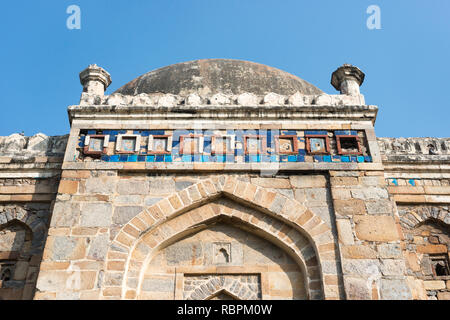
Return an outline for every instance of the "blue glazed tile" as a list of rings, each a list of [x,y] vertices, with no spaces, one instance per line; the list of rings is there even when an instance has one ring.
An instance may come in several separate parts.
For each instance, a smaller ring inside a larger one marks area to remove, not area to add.
[[[164,130],[149,130],[149,134],[152,135],[164,135]]]
[[[211,160],[210,161],[210,156],[208,155],[202,155],[202,162],[210,162]]]
[[[416,184],[414,179],[409,179],[408,182],[411,186],[415,186]]]
[[[96,134],[96,130],[88,130],[87,133],[89,135],[95,135]]]
[[[341,156],[332,156],[332,161],[335,162],[340,162],[341,160]]]
[[[110,133],[111,136],[116,136],[118,133],[118,131],[116,130],[111,130]]]
[[[103,134],[106,135],[111,135],[111,130],[103,130]]]
[[[372,157],[370,156],[364,156],[365,162],[372,162]]]
[[[136,162],[137,160],[137,155],[129,155],[128,158],[128,162]]]
[[[349,156],[341,156],[341,161],[344,162],[350,162],[350,160]]]
[[[171,155],[164,155],[164,161],[167,162],[172,162],[173,160]]]
[[[128,155],[120,155],[119,160],[121,162],[127,162],[128,160]]]
[[[145,155],[139,155],[137,161],[140,162],[145,162]]]
[[[234,163],[235,159],[234,155],[226,155],[226,162],[229,162]]]
[[[127,130],[120,130],[119,129],[118,134],[126,134]]]
[[[297,133],[295,130],[294,130],[283,130],[281,131],[282,135],[295,135],[296,137]]]
[[[145,137],[150,135],[150,131],[146,130],[144,130],[140,133],[142,134],[140,135]]]
[[[111,155],[109,159],[109,162],[118,162],[119,160],[119,155]]]
[[[104,161],[108,162],[110,158],[108,155],[102,155],[101,158],[102,161]]]
[[[357,156],[350,156],[351,162],[357,162]]]
[[[109,142],[116,142],[117,136],[115,135],[110,135],[109,140]]]
[[[398,186],[398,182],[397,179],[392,179],[391,182],[396,186]]]
[[[306,150],[304,149],[298,149],[298,154],[301,155],[306,155]]]
[[[323,156],[314,155],[316,156],[312,157],[319,162],[323,162]]]
[[[222,163],[226,161],[226,156],[224,155],[216,155],[216,161]]]
[[[288,156],[286,155],[279,155],[279,162],[286,162],[288,160]]]
[[[271,155],[270,157],[270,161],[273,162],[278,162],[278,156],[276,155]]]
[[[155,161],[158,162],[164,162],[164,155],[156,155],[156,157]]]
[[[357,135],[357,132],[356,131],[346,130],[338,131],[340,130],[334,132],[336,136],[341,135]]]
[[[326,162],[332,162],[332,159],[330,155],[326,155],[324,156],[323,157],[323,161]]]
[[[297,155],[297,162],[305,162],[305,156],[301,155]]]
[[[192,160],[193,160],[191,155],[182,155],[182,162],[192,162]]]
[[[86,137],[83,136],[79,137],[79,142],[78,146],[81,147],[85,146],[84,145],[84,142],[85,138]]]
[[[305,131],[305,135],[326,135],[329,133],[326,131]]]
[[[288,158],[288,162],[297,162],[297,156],[295,155],[289,155]]]
[[[250,161],[253,162],[260,162],[260,155],[250,155]]]
[[[154,162],[155,160],[155,156],[154,155],[150,155],[146,157],[146,161],[149,162]]]
[[[364,157],[362,156],[357,156],[357,161],[360,163],[364,162]]]

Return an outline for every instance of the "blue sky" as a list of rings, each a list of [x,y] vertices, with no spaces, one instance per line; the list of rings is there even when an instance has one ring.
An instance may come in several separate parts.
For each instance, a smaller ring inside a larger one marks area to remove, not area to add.
[[[329,0],[308,1],[292,0],[273,1],[265,0],[130,0],[124,1],[102,0],[55,0],[27,1],[2,1],[0,9],[1,36],[0,67],[0,136],[24,131],[27,136],[42,132],[51,136],[69,133],[67,106],[77,104],[82,90],[77,74],[89,64],[96,63],[110,72],[113,82],[107,91],[107,95],[137,76],[154,69],[179,62],[208,58],[229,58],[253,61],[281,69],[305,79],[329,94],[337,93],[330,83],[331,72],[344,63],[354,64],[366,73],[366,79],[361,89],[366,98],[366,103],[380,106],[375,130],[378,136],[402,137],[449,137],[450,100],[450,0],[417,1],[347,0],[343,1]],[[74,4],[81,8],[81,30],[70,30],[66,28],[67,7]],[[368,5],[377,4],[381,10],[381,30],[369,30],[366,25]]]

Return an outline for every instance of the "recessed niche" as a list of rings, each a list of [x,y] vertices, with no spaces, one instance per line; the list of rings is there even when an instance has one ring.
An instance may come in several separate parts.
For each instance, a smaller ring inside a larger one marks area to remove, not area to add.
[[[150,135],[149,137],[148,148],[148,152],[152,154],[170,154],[172,149],[172,136],[168,135]]]
[[[330,152],[330,146],[329,137],[326,135],[309,135],[305,137],[306,139],[306,146],[308,153],[313,154],[329,154]]]
[[[106,153],[109,141],[109,135],[87,135],[85,138],[83,152],[84,154],[95,155],[100,155]]]
[[[139,151],[140,149],[140,139],[141,139],[140,135],[118,135],[116,145],[116,149],[117,153],[134,153]]]
[[[336,136],[337,145],[338,153],[341,154],[358,154],[356,155],[362,154],[360,145],[359,138],[358,136],[343,135],[341,136]]]

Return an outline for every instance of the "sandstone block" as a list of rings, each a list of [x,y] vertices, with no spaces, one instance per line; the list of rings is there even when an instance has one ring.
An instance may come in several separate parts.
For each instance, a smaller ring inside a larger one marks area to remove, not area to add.
[[[405,280],[385,279],[381,279],[380,295],[382,300],[408,300],[412,299],[412,295],[408,285]]]
[[[438,292],[437,295],[438,300],[450,300],[450,292]]]
[[[345,245],[353,245],[354,243],[354,239],[351,224],[349,220],[343,219],[338,219],[337,221],[336,219],[338,232],[339,241]]]
[[[360,200],[353,199],[349,200],[335,200],[334,203],[334,207],[337,214],[342,215],[362,215],[366,213],[366,208],[364,202],[365,201]]]
[[[292,176],[290,177],[290,181],[291,185],[295,188],[318,188],[325,187],[327,182],[325,176],[321,175],[299,175],[297,176]]]
[[[110,177],[106,176],[104,177],[87,179],[85,185],[86,189],[86,193],[91,194],[114,194],[118,178],[114,177]]]
[[[130,179],[123,179],[118,182],[117,186],[117,190],[118,194],[123,195],[147,195],[149,192],[149,186],[148,182],[144,180]]]
[[[66,180],[61,180],[59,185],[58,192],[64,194],[73,194],[77,193],[78,189],[78,181]]]
[[[332,187],[343,186],[347,186],[358,185],[359,183],[358,178],[356,177],[332,177],[331,176],[330,181]]]
[[[344,285],[346,294],[348,300],[371,300],[372,296],[368,281],[366,278],[356,277],[344,276]]]
[[[107,203],[90,203],[82,205],[80,224],[81,226],[90,227],[105,227],[111,225],[112,212],[112,208],[111,204]]]
[[[426,300],[428,299],[426,290],[423,283],[423,280],[419,280],[414,278],[415,277],[407,277],[407,283],[410,288],[413,300]]]
[[[351,191],[352,195],[355,199],[367,200],[376,199],[374,200],[381,199],[387,199],[388,197],[388,193],[386,189],[384,188],[371,187],[367,187],[367,188],[356,189],[352,189]]]
[[[170,278],[150,278],[148,279],[144,279],[143,283],[142,284],[142,290],[146,291],[155,292],[173,292],[174,290],[174,279]]]
[[[123,225],[127,223],[138,214],[143,210],[143,208],[139,206],[123,206],[119,207],[116,207],[114,211],[113,218],[113,222],[114,224]]]
[[[405,271],[405,264],[403,260],[393,259],[385,259],[381,260],[380,268],[383,275],[386,276],[404,275]]]
[[[342,253],[344,258],[351,259],[376,259],[377,255],[376,251],[367,246],[361,245],[353,245],[351,246],[343,246],[342,249]]]
[[[252,178],[250,183],[257,185],[261,187],[271,188],[280,189],[289,188],[291,187],[289,179],[275,178]]]
[[[357,237],[361,240],[374,241],[383,241],[381,242],[398,240],[399,238],[398,232],[395,223],[394,219],[390,216],[385,216],[381,215],[379,216],[354,216],[354,220],[356,225],[355,229]]]
[[[391,214],[393,211],[391,202],[388,200],[377,200],[373,201],[367,201],[365,202],[368,214],[378,215],[381,214]]]
[[[175,182],[172,178],[154,178],[156,179],[150,181],[149,188],[149,194],[153,196],[164,195],[168,194],[173,193],[176,191],[176,187]]]
[[[439,280],[428,280],[423,282],[426,290],[442,290],[446,288],[446,286],[445,281]]]
[[[377,250],[380,256],[380,258],[400,258],[401,256],[401,249],[400,244],[381,244],[377,246]]]
[[[64,236],[58,236],[53,238],[52,255],[52,260],[74,260],[84,258],[85,254],[86,244],[84,238],[79,238]]]
[[[439,244],[437,245],[418,245],[417,248],[417,252],[420,253],[435,254],[442,253],[446,253],[447,251],[447,246],[443,244]]]
[[[94,238],[91,242],[88,254],[88,258],[90,258],[96,260],[103,260],[105,259],[109,244],[109,237],[107,234],[103,234]]]
[[[51,221],[51,227],[68,227],[75,226],[78,222],[80,214],[80,206],[78,203],[64,202],[57,201],[54,206],[53,213]]]

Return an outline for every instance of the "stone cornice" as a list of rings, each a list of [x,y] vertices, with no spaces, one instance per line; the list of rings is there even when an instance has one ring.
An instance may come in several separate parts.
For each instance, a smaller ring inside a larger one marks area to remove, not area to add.
[[[74,119],[91,120],[166,120],[170,119],[175,120],[190,120],[199,119],[222,120],[248,120],[252,121],[263,120],[336,120],[359,121],[370,121],[374,124],[378,110],[378,106],[354,105],[305,105],[299,106],[291,105],[267,106],[255,105],[251,106],[235,105],[210,105],[192,106],[186,105],[164,106],[152,106],[148,105],[144,106],[126,105],[77,105],[68,107],[68,113],[71,124]]]

